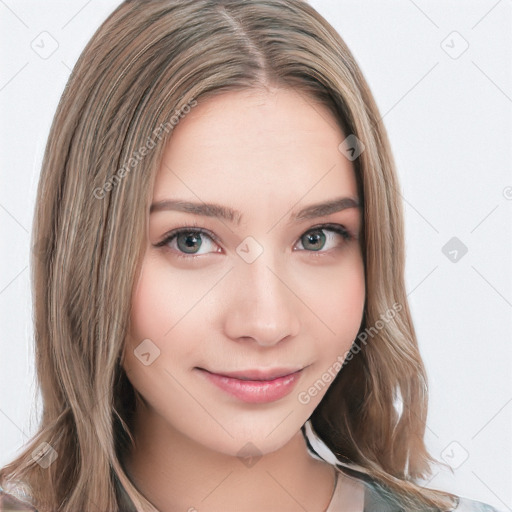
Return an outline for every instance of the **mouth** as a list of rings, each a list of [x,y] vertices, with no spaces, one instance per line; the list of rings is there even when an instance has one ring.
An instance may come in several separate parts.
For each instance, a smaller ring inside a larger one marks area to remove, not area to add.
[[[270,381],[290,375],[302,370],[302,367],[294,367],[287,368],[281,367],[283,368],[265,369],[249,369],[230,372],[216,371],[212,371],[201,368],[200,369],[216,375],[240,380],[261,381]]]
[[[233,372],[215,372],[195,367],[208,381],[225,392],[244,402],[255,403],[263,403],[272,402],[284,397],[291,392],[300,378],[303,368],[277,368],[266,370],[256,369],[252,369]]]

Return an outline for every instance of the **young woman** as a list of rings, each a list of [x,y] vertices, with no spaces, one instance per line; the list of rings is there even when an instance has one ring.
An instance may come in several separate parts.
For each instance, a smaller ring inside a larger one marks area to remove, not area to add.
[[[141,0],[124,2],[97,31],[77,62],[58,108],[47,145],[38,192],[33,237],[37,250],[33,270],[37,372],[44,405],[40,429],[19,457],[0,471],[4,510],[74,511],[309,511],[314,512],[493,511],[490,506],[418,485],[433,461],[423,442],[427,407],[427,384],[404,289],[404,231],[398,185],[388,140],[372,95],[351,53],[335,30],[302,0]]]

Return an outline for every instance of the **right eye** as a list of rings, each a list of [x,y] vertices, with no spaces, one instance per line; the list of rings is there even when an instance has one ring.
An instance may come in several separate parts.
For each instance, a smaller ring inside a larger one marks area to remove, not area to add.
[[[171,250],[180,258],[192,258],[212,252],[219,252],[218,250],[208,251],[201,254],[196,252],[203,247],[205,241],[209,241],[206,244],[207,248],[210,243],[214,243],[214,235],[202,228],[198,228],[195,226],[193,227],[177,228],[166,234],[162,240],[156,244],[156,247],[164,247]]]

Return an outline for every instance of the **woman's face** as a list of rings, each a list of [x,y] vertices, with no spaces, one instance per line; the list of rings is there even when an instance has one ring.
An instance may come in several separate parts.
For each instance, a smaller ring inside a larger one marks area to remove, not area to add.
[[[349,200],[359,200],[352,162],[337,148],[345,138],[330,111],[310,98],[282,89],[269,92],[256,91],[228,92],[198,104],[175,127],[156,178],[149,221],[149,238],[140,277],[133,296],[131,323],[123,363],[130,380],[149,406],[147,413],[158,416],[170,433],[180,434],[215,451],[237,456],[242,449],[264,454],[278,449],[295,436],[326,392],[359,330],[365,298],[364,268],[358,237],[361,227],[361,211]],[[343,209],[310,208],[346,198]],[[185,232],[168,238],[170,231],[188,227]]]

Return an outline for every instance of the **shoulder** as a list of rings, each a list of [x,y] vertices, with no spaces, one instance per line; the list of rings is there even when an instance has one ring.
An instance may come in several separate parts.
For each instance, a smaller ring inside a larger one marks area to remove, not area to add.
[[[365,483],[366,488],[365,497],[365,503],[364,512],[397,512],[397,506],[400,506],[398,497],[381,489],[369,483]],[[457,505],[450,512],[501,512],[489,505],[472,499],[456,496],[458,501]],[[426,506],[421,512],[442,512],[437,508],[430,508]],[[400,508],[401,511],[405,512],[401,506]]]
[[[0,512],[38,512],[35,508],[28,504],[19,500],[13,496],[0,490]]]
[[[454,510],[457,512],[500,512],[499,510],[489,505],[479,501],[473,500],[468,498],[460,497],[458,506]]]
[[[394,493],[390,493],[372,482],[363,482],[365,490],[364,512],[397,512],[397,510],[405,512],[400,505],[400,500]],[[482,502],[459,496],[457,496],[458,503],[452,510],[452,512],[502,512],[495,508]],[[427,507],[421,512],[441,512],[436,508],[432,508]]]
[[[18,486],[5,488],[0,485],[0,512],[37,512],[36,508],[30,503],[30,498],[23,488]]]
[[[364,504],[362,508],[356,508],[364,512],[407,512],[404,507],[402,502],[397,494],[388,490],[366,475],[358,472],[350,470],[348,473],[343,470],[341,470],[345,477],[354,482],[358,482],[362,490],[361,492],[364,496],[363,500]],[[497,509],[485,503],[467,498],[457,496],[458,502],[455,508],[451,512],[502,512]],[[420,512],[441,512],[436,508],[430,508],[426,507]]]

